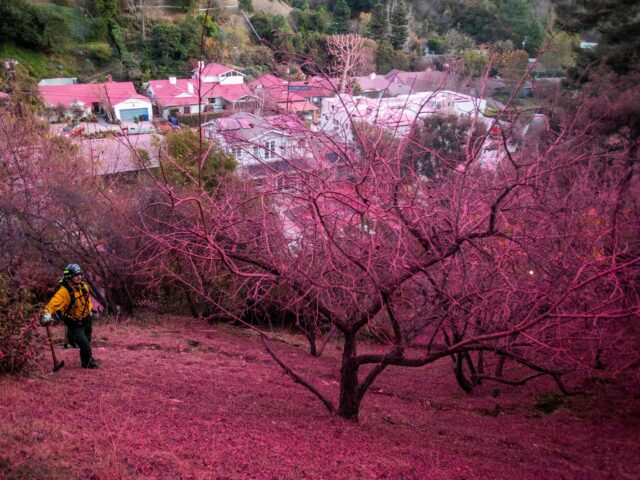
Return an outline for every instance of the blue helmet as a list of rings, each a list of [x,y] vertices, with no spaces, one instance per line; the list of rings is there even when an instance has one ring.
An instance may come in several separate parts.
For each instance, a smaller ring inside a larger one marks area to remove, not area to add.
[[[61,282],[68,282],[73,277],[77,275],[83,275],[83,271],[82,268],[77,264],[73,263],[66,266],[63,272],[63,278],[62,276]]]

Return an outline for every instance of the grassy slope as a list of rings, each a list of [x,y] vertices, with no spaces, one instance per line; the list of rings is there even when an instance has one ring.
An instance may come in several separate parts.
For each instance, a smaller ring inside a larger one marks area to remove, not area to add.
[[[60,351],[67,365],[56,374],[50,373],[50,358],[43,338],[40,368],[28,378],[0,378],[0,477],[6,479],[116,479],[120,478],[241,479],[482,479],[530,479],[557,478],[578,479],[633,478],[640,469],[640,400],[620,387],[608,386],[596,395],[571,399],[551,415],[542,414],[535,405],[552,388],[543,381],[518,389],[505,388],[498,398],[491,397],[492,385],[472,395],[463,394],[454,384],[449,362],[426,369],[391,369],[382,375],[365,399],[359,426],[330,416],[313,396],[282,374],[262,348],[254,333],[224,325],[211,326],[189,320],[164,318],[164,325],[96,325],[95,354],[105,362],[99,371],[80,370],[77,351]],[[310,358],[301,337],[282,333],[274,345],[279,354],[327,394],[336,397],[339,368],[337,344],[330,344],[322,359]]]

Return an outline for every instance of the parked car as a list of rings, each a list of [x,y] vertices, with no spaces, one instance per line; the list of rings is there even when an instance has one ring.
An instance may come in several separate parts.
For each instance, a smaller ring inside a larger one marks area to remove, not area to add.
[[[76,125],[74,126],[65,126],[61,134],[64,137],[74,137],[80,135],[84,130],[84,126],[80,125]]]

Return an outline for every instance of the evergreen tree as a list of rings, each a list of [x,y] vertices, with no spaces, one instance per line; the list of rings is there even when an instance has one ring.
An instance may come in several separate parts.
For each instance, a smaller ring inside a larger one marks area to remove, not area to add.
[[[383,41],[378,44],[378,48],[376,52],[376,69],[377,73],[381,74],[385,74],[389,72],[394,66],[394,51],[392,46],[388,41]]]
[[[346,0],[336,0],[333,6],[333,32],[337,34],[343,34],[348,33],[349,29],[349,24],[351,11],[348,4],[347,4]]]
[[[398,2],[390,18],[391,32],[390,41],[394,49],[401,50],[405,43],[408,36],[408,23],[407,10],[402,2]]]
[[[369,23],[369,37],[379,42],[386,40],[388,36],[389,24],[386,7],[384,3],[379,3],[373,6],[371,13],[371,19]]]
[[[585,68],[598,60],[604,60],[611,70],[619,74],[626,74],[640,70],[640,50],[638,46],[640,42],[640,3],[634,0],[553,0],[558,13],[557,22],[562,29],[571,33],[597,32],[598,38],[596,48],[579,50],[577,69],[573,73],[576,78],[583,75]],[[581,76],[584,81],[587,77]]]

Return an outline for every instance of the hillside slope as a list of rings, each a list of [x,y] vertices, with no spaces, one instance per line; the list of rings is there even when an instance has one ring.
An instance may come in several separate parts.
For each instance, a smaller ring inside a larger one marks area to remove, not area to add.
[[[611,385],[597,396],[573,398],[549,416],[535,406],[543,398],[555,398],[544,381],[521,389],[504,389],[500,397],[492,398],[490,386],[472,396],[461,393],[455,385],[447,362],[430,369],[389,369],[365,399],[359,426],[330,416],[312,395],[286,378],[263,350],[255,332],[223,325],[212,326],[184,319],[167,320],[161,325],[96,325],[95,353],[104,363],[98,371],[81,370],[77,350],[60,351],[67,366],[53,374],[43,338],[39,371],[26,378],[1,378],[0,388],[0,477],[6,479],[117,479],[122,478],[251,479],[361,479],[590,478],[632,478],[640,469],[639,423],[640,400]],[[323,358],[310,358],[300,337],[282,332],[273,344],[277,352],[326,393],[336,396],[339,367],[337,344],[329,345]]]

